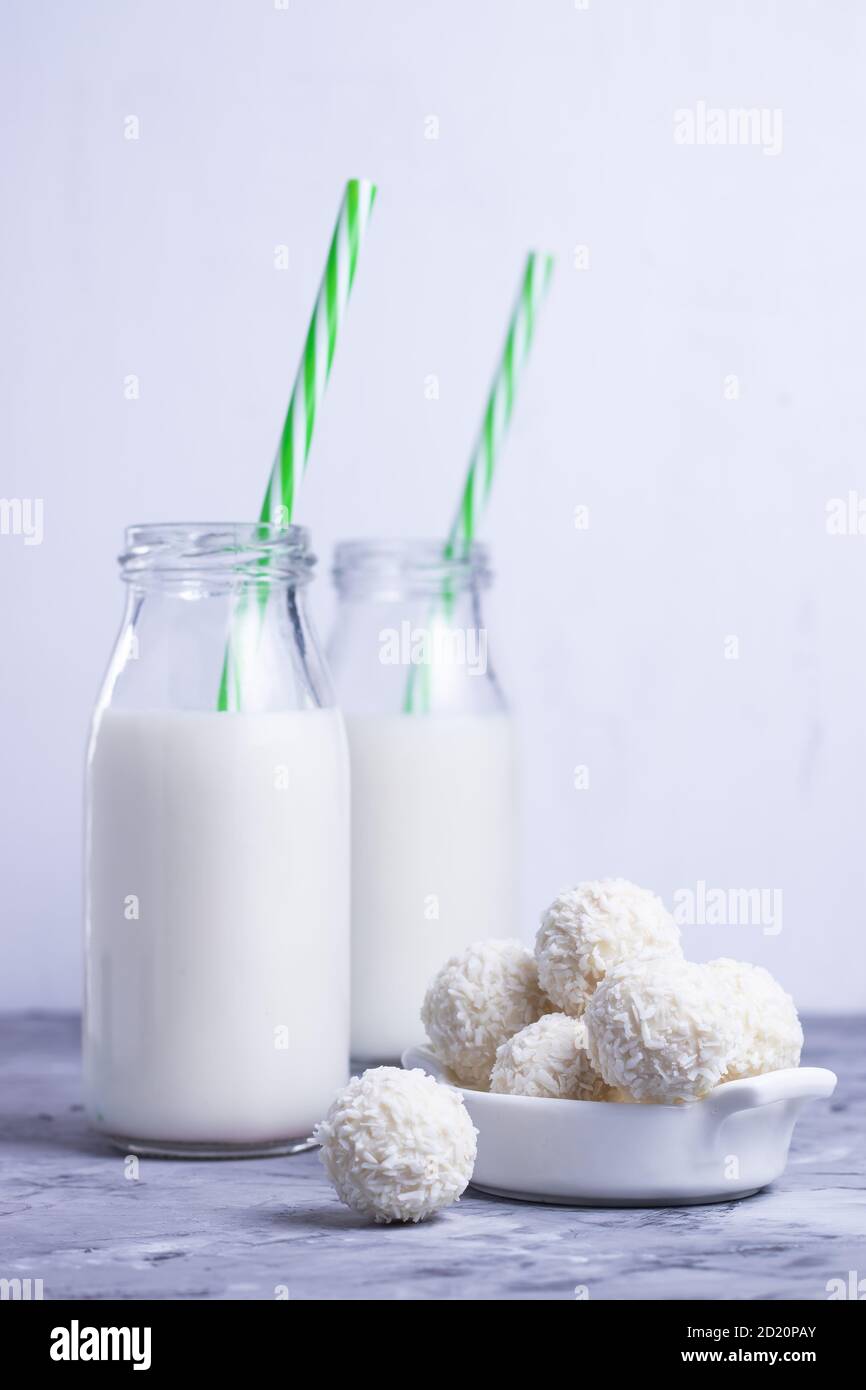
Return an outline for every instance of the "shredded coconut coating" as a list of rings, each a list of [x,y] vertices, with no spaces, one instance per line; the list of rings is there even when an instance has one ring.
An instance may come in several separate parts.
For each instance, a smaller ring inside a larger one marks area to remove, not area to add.
[[[700,1099],[716,1086],[726,1074],[737,1043],[738,1022],[724,990],[719,988],[715,973],[707,967],[674,958],[624,964],[611,971],[592,996],[586,1011],[587,1049],[591,1062],[610,1086],[622,1089],[635,1101],[668,1104]]]
[[[625,961],[639,961],[659,956],[682,956],[678,926],[657,895],[621,878],[586,882],[560,894],[546,911],[536,938],[535,951],[541,987],[561,1011],[580,1018],[597,986],[609,970]]]
[[[418,1222],[458,1200],[470,1180],[476,1155],[476,1132],[458,1090],[440,1084],[419,1069],[405,1071],[395,1067],[378,1067],[355,1078],[339,1094],[313,1135],[321,1145],[321,1159],[341,1202],[378,1223]]]
[[[491,1092],[538,1097],[593,1101],[600,1101],[612,1098],[611,1090],[592,1066],[586,1050],[586,1028],[584,1022],[561,1013],[551,1013],[524,1028],[498,1048],[490,1082]]]
[[[735,1050],[723,1080],[731,1080],[798,1066],[803,1042],[803,1032],[793,999],[765,968],[723,957],[709,963],[707,968],[713,972],[719,987],[727,992],[737,1024],[737,1038]]]
[[[540,988],[535,960],[531,951],[515,940],[489,940],[475,943],[459,954],[451,957],[439,970],[427,990],[420,1015],[433,1048],[461,1084],[486,1090],[499,1045],[553,1007]]]

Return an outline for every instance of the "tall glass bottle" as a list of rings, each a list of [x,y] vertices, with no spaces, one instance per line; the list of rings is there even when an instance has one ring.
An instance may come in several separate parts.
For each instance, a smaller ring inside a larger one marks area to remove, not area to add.
[[[128,594],[121,631],[95,711],[88,758],[86,836],[86,959],[84,1045],[86,1100],[91,1122],[128,1150],[189,1155],[274,1153],[306,1137],[348,1075],[348,764],[343,725],[306,611],[305,589],[313,569],[308,533],[300,528],[197,524],[132,527],[120,565]]]
[[[419,1013],[427,983],[446,958],[478,938],[513,935],[517,927],[517,803],[514,735],[503,695],[493,670],[481,601],[491,579],[486,549],[476,543],[465,556],[444,560],[441,541],[346,541],[336,548],[335,577],[340,603],[329,655],[339,701],[346,717],[352,768],[352,1055],[362,1060],[391,1060],[424,1036]]]

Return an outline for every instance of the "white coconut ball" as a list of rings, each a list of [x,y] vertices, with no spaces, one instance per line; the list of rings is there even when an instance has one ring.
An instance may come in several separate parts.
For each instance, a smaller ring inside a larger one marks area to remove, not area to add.
[[[724,1079],[731,1080],[798,1066],[803,1042],[803,1032],[793,999],[765,968],[726,958],[720,958],[709,963],[707,968],[713,972],[720,987],[727,992],[737,1025],[737,1040],[734,1054],[729,1063]]]
[[[491,940],[474,943],[442,966],[427,989],[420,1016],[435,1051],[463,1085],[486,1089],[499,1044],[553,1008],[539,986],[537,969],[533,953],[516,940]]]
[[[535,952],[541,986],[560,1010],[579,1018],[597,986],[611,968],[627,960],[637,961],[663,955],[682,956],[679,928],[656,894],[620,878],[585,882],[560,894],[544,914],[536,939]]]
[[[595,1101],[607,1100],[612,1093],[590,1062],[586,1048],[586,1028],[584,1022],[561,1013],[550,1013],[524,1028],[498,1048],[490,1082],[490,1091],[525,1096]]]
[[[458,1090],[438,1083],[419,1069],[405,1070],[394,1067],[371,1068],[351,1081],[338,1095],[312,1136],[321,1144],[321,1158],[336,1193],[347,1206],[382,1223],[397,1221],[416,1223],[458,1200],[470,1180],[476,1155],[476,1132]]]
[[[622,964],[609,973],[592,996],[586,1010],[587,1050],[592,1064],[610,1086],[622,1089],[636,1101],[667,1104],[701,1098],[724,1078],[737,1044],[738,1022],[724,989],[720,989],[716,974],[706,966],[669,957],[646,962]]]

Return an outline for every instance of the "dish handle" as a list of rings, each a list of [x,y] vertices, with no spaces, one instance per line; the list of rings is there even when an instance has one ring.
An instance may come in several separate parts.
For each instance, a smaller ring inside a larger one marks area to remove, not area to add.
[[[785,1069],[724,1083],[715,1088],[703,1102],[720,1118],[741,1111],[790,1100],[804,1101],[829,1097],[833,1092],[837,1083],[837,1076],[828,1069],[811,1067]]]
[[[401,1057],[401,1064],[404,1069],[420,1068],[436,1080],[455,1086],[459,1085],[447,1067],[428,1046],[416,1045],[405,1050]]]

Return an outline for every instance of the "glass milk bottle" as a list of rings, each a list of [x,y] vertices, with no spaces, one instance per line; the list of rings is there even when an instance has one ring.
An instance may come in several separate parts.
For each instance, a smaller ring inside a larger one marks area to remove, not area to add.
[[[345,733],[306,607],[305,589],[315,565],[305,529],[232,524],[133,526],[120,565],[128,593],[122,628],[96,708],[88,756],[86,831],[86,957],[84,1047],[86,1105],[92,1124],[129,1151],[194,1156],[283,1152],[306,1137],[348,1075],[349,896],[349,786]]]
[[[442,541],[348,541],[337,546],[334,575],[340,602],[329,657],[349,737],[352,773],[352,1055],[363,1061],[392,1059],[425,1034],[418,1014],[428,982],[447,957],[478,938],[512,936],[517,930],[517,799],[513,729],[491,664],[481,602],[491,579],[486,549],[475,543],[464,558],[444,559]]]

